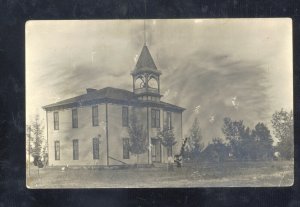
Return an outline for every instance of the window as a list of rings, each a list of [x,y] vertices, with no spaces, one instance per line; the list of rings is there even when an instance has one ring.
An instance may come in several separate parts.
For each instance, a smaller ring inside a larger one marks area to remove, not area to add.
[[[168,129],[172,129],[172,116],[171,112],[167,112],[167,125]]]
[[[170,156],[172,156],[172,147],[168,147],[167,150],[167,154],[168,158]]]
[[[54,117],[54,130],[59,130],[59,113],[57,112],[55,112],[53,113]]]
[[[99,138],[93,138],[93,157],[94,161],[95,159],[99,159]]]
[[[130,157],[130,153],[129,149],[130,147],[129,142],[129,138],[123,138],[123,159],[129,159]]]
[[[74,140],[73,141],[73,160],[79,160],[79,149],[78,140],[76,139]]]
[[[128,127],[128,107],[122,107],[122,126],[127,127]]]
[[[60,142],[59,141],[55,141],[54,145],[55,149],[55,160],[60,160]]]
[[[151,109],[151,127],[154,128],[160,128],[160,110],[156,109]]]
[[[72,127],[74,128],[78,128],[78,114],[77,109],[72,109]]]
[[[92,109],[92,122],[93,126],[99,126],[98,111],[98,106],[93,106]]]

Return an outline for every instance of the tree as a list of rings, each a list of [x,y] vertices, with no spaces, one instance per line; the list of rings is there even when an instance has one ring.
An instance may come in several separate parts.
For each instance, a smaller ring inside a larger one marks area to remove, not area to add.
[[[33,145],[32,153],[33,157],[41,157],[42,155],[42,151],[43,137],[44,139],[43,133],[43,129],[44,129],[40,121],[39,115],[37,115],[36,114],[35,119],[32,123],[31,128],[33,135]]]
[[[198,119],[196,117],[193,123],[192,127],[190,130],[190,134],[188,140],[188,148],[187,146],[191,159],[195,160],[199,158],[200,154],[200,153],[204,147],[204,145],[202,142],[202,137],[201,130]]]
[[[276,148],[280,154],[281,157],[288,160],[292,159],[294,156],[294,143],[293,145],[294,139],[294,130],[293,115],[293,111],[288,112],[283,109],[279,110],[281,111],[276,111],[272,116],[272,120],[271,120],[273,128],[273,132],[275,136],[279,141],[279,142]]]
[[[273,157],[273,148],[272,143],[273,145],[273,140],[269,129],[262,123],[258,123],[255,127],[255,128],[252,132],[251,137],[252,135],[254,142],[255,140],[255,148],[252,149],[256,151],[256,159],[272,159]]]
[[[44,128],[40,119],[39,115],[37,113],[34,120],[29,127],[30,131],[29,139],[32,139],[32,147],[30,150],[31,154],[34,159],[34,165],[39,167],[43,167],[41,160],[44,155],[43,156],[44,151],[41,149],[43,149],[44,135]],[[31,145],[30,146],[31,148]]]
[[[27,135],[26,144],[26,154],[27,160],[26,158],[26,163],[28,163],[28,174],[30,177],[30,170],[31,158],[30,160],[32,149],[32,143],[31,145],[32,139],[32,134],[31,127],[30,125],[26,125],[26,137]]]
[[[251,133],[251,131],[249,127],[246,127],[245,130],[241,130],[240,135],[240,159],[245,160],[256,160],[257,158],[257,144],[254,139],[254,138]]]
[[[212,143],[210,144],[201,152],[206,160],[209,161],[218,162],[222,162],[228,159],[228,148],[224,142],[223,143],[223,139],[216,137],[218,138],[213,138]]]
[[[48,165],[48,144],[46,141],[42,149],[43,161],[45,165]]]
[[[173,128],[170,129],[169,127],[165,126],[164,125],[163,129],[158,131],[157,135],[158,139],[160,139],[163,146],[167,148],[168,156],[172,156],[172,146],[176,144],[177,143],[175,137],[173,130]]]
[[[137,155],[137,165],[138,163],[138,155],[141,154],[145,153],[148,149],[148,144],[147,133],[142,124],[138,122],[138,119],[136,115],[134,109],[133,112],[130,118],[129,124],[127,130],[128,128],[128,132],[130,141],[130,146],[129,148],[130,152]]]
[[[245,127],[242,120],[236,121],[232,121],[229,117],[225,117],[227,118],[224,118],[224,122],[222,130],[223,134],[224,133],[226,140],[230,141],[229,142],[229,145],[231,149],[231,152],[234,158],[238,159],[242,159],[244,157],[242,149],[242,141],[243,137],[245,134]]]

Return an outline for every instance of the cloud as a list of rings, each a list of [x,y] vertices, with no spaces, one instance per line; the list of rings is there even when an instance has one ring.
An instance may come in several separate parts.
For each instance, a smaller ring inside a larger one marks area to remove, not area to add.
[[[234,60],[229,54],[219,55],[210,55],[201,61],[195,61],[201,52],[197,51],[188,58],[190,59],[185,59],[185,65],[180,64],[174,69],[176,72],[171,71],[173,70],[164,71],[166,75],[162,81],[165,85],[174,90],[178,91],[178,96],[173,98],[174,103],[188,109],[184,112],[185,133],[189,127],[196,116],[199,119],[206,142],[214,137],[221,136],[221,129],[224,117],[228,116],[234,119],[242,119],[248,124],[252,125],[257,122],[264,121],[269,118],[271,112],[269,106],[270,101],[269,92],[269,87],[265,69],[260,66],[260,62],[250,62],[242,60]],[[233,97],[235,97],[235,106],[232,105]],[[197,103],[201,103],[201,111],[200,108]],[[211,124],[213,121],[214,125]]]

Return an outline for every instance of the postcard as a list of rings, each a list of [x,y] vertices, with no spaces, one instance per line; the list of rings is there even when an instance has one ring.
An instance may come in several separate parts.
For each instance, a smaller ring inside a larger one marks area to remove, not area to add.
[[[271,187],[291,186],[294,182],[294,142],[292,20],[288,18],[255,18],[251,19],[151,19],[125,20],[35,20],[26,22],[26,147],[26,182],[28,188],[126,188],[207,187]]]

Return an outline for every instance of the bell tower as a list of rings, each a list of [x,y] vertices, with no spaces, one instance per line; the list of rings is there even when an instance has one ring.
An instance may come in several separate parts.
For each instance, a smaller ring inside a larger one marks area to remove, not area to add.
[[[131,73],[131,74],[133,78],[133,91],[138,97],[138,99],[148,101],[160,101],[160,99],[162,95],[160,95],[160,77],[161,73],[157,68],[150,53],[148,48],[145,43],[142,50],[136,65],[134,69]]]

